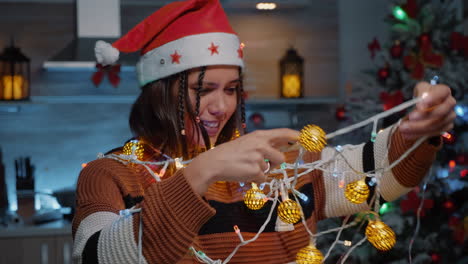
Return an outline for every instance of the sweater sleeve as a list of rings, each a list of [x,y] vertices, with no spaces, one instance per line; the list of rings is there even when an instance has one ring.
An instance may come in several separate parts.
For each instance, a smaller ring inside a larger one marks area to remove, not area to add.
[[[139,258],[138,245],[139,231],[141,222],[143,255],[141,257],[141,263],[175,263],[187,253],[189,247],[200,228],[215,212],[206,202],[194,192],[186,180],[182,170],[164,180],[151,184],[144,192],[144,200],[135,206],[142,211],[119,215],[120,211],[125,209],[124,194],[123,189],[135,184],[137,176],[133,170],[118,162],[108,159],[101,159],[90,163],[82,171],[78,180],[76,212],[72,227],[74,241],[73,256],[75,263],[138,263]],[[123,175],[127,175],[131,180],[125,183],[118,179]]]
[[[323,181],[324,191],[322,195],[326,201],[322,203],[324,207],[323,212],[324,217],[333,217],[347,215],[370,209],[369,207],[370,197],[367,201],[360,204],[355,204],[348,201],[345,197],[344,192],[347,184],[365,178],[363,172],[379,171],[381,169],[387,167],[395,161],[411,147],[415,143],[405,141],[399,132],[395,127],[391,126],[378,134],[375,142],[369,142],[358,145],[349,145],[343,146],[342,150],[339,154],[335,148],[325,148],[322,152],[321,159],[325,161],[321,177]],[[371,190],[370,198],[375,190],[380,190],[381,198],[387,201],[391,201],[396,199],[407,192],[413,187],[420,183],[428,171],[435,157],[436,152],[440,149],[440,145],[436,146],[432,145],[426,141],[421,144],[396,166],[381,175],[377,174],[380,184],[376,187],[369,183],[370,178],[366,178],[366,182]]]

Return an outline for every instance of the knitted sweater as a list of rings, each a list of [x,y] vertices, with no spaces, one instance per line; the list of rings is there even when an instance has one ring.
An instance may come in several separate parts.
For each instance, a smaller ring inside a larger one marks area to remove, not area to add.
[[[256,211],[248,209],[243,202],[243,195],[250,186],[240,187],[239,183],[218,182],[210,186],[204,197],[197,195],[185,179],[183,169],[177,171],[172,175],[165,175],[161,181],[155,181],[149,172],[138,165],[126,165],[111,159],[103,158],[91,162],[81,171],[77,187],[77,207],[72,229],[74,240],[73,256],[75,263],[138,263],[138,237],[141,217],[142,229],[142,263],[198,263],[188,250],[190,246],[202,251],[212,259],[225,259],[240,242],[232,226],[238,226],[245,240],[252,238],[266,219],[272,205],[271,200],[261,209]],[[342,188],[338,187],[339,178],[333,176],[326,170],[315,170],[299,179],[295,187],[309,198],[301,202],[308,227],[315,233],[317,222],[324,218],[346,215],[369,209],[368,203],[352,204],[345,199]],[[286,263],[293,262],[298,251],[309,244],[309,236],[301,222],[295,224],[293,231],[275,232],[276,209],[271,220],[257,240],[240,248],[236,255],[232,258],[231,263]],[[396,160],[411,146],[413,142],[406,142],[397,131],[392,134],[389,128],[378,134],[375,143],[369,142],[358,145],[345,147],[341,159],[329,163],[330,172],[334,169],[349,171],[349,166],[360,173],[384,167]],[[440,146],[435,146],[425,142],[394,168],[382,175],[379,187],[383,199],[389,201],[393,200],[405,193],[420,182],[427,172]],[[306,153],[303,160],[308,163],[319,159],[326,160],[337,153],[333,148],[326,148],[320,154]],[[119,211],[134,206],[141,208],[141,212],[123,216],[119,216]],[[361,179],[362,175],[347,172],[344,178],[346,183]],[[298,153],[286,153],[286,160],[294,161]]]

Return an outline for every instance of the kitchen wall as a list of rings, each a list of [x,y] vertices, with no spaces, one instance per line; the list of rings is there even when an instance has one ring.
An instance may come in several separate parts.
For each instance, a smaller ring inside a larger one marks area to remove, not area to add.
[[[5,47],[10,35],[15,35],[17,45],[32,59],[33,74],[32,91],[34,97],[32,102],[14,103],[0,103],[0,146],[3,152],[11,204],[15,209],[14,182],[14,159],[23,156],[30,156],[36,168],[36,190],[54,190],[74,186],[82,164],[94,159],[98,152],[104,152],[123,143],[130,135],[127,124],[127,118],[131,104],[138,92],[133,71],[121,72],[122,81],[117,89],[105,82],[97,88],[89,81],[93,71],[41,71],[42,63],[64,47],[74,36],[74,13],[71,4],[58,3],[54,4],[24,3],[20,4],[0,3],[0,47]],[[262,13],[253,10],[237,9],[227,10],[233,26],[247,46],[246,51],[246,86],[250,94],[249,114],[260,112],[265,116],[265,128],[284,126],[298,128],[307,123],[316,123],[329,132],[337,128],[334,116],[335,103],[343,97],[343,87],[363,68],[369,66],[367,43],[377,34],[385,37],[384,25],[380,22],[388,3],[383,0],[361,0],[349,1],[311,0],[312,4],[306,8]],[[305,94],[309,100],[305,105],[285,103],[278,104],[271,100],[264,103],[257,99],[278,98],[278,62],[290,45],[294,45],[305,60]],[[127,6],[122,8],[122,32],[125,32],[155,9],[138,6]]]

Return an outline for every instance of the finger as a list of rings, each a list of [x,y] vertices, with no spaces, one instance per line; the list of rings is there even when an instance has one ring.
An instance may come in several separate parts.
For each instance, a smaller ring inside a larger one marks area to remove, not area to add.
[[[294,130],[286,128],[277,128],[279,129],[264,130],[260,132],[262,133],[258,136],[260,136],[264,138],[272,145],[278,146],[285,145],[292,141],[297,141],[300,135],[299,131]]]
[[[409,139],[413,139],[418,138],[424,136],[428,136],[439,135],[443,131],[447,131],[447,127],[453,126],[453,122],[456,117],[456,113],[452,112],[444,118],[440,119],[432,125],[428,125],[426,121],[414,121],[410,122],[406,121],[402,122],[399,129],[404,138]]]
[[[425,93],[427,93],[427,96],[423,97],[423,100],[416,104],[416,108],[422,110],[427,110],[440,104],[444,102],[447,98],[451,96],[451,91],[449,87],[445,85],[430,85],[426,83],[417,86],[417,92],[420,97]]]
[[[417,109],[413,110],[409,115],[409,120],[414,121],[426,120],[433,119],[437,122],[437,119],[441,119],[450,114],[453,110],[456,104],[456,100],[451,96],[448,96],[444,102],[435,107],[430,111]]]
[[[269,160],[271,168],[273,168],[281,164],[285,161],[285,157],[283,153],[273,147],[267,146],[262,150],[262,152],[265,158]]]

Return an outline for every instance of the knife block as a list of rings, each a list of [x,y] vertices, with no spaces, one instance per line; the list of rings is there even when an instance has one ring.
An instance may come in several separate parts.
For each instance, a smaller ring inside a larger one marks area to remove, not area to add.
[[[17,203],[18,207],[17,209],[17,213],[26,223],[35,213],[35,192],[32,190],[18,190],[17,193]]]

